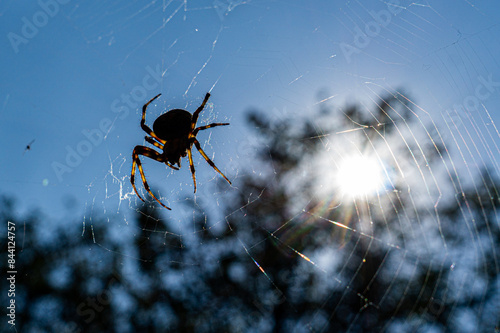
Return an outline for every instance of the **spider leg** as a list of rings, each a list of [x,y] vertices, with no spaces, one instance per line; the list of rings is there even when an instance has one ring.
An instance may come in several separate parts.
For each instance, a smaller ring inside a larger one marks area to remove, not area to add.
[[[131,182],[134,190],[138,197],[144,202],[146,202],[139,194],[136,188],[135,183],[135,169],[137,164],[143,185],[146,190],[160,205],[169,210],[172,210],[163,204],[151,191],[146,179],[139,156],[142,155],[150,158],[160,162],[164,162],[162,156],[157,152],[151,148],[143,146],[136,146],[133,151],[132,158],[133,159],[131,177]]]
[[[162,150],[164,149],[163,145],[159,143],[151,137],[147,136],[145,136],[145,140],[156,147]]]
[[[164,145],[161,144],[156,141],[151,137],[145,136],[145,140],[151,144],[152,144],[156,147],[162,150],[164,149]],[[167,161],[164,161],[165,164],[170,167],[176,170],[179,170],[179,168],[171,164]]]
[[[149,104],[161,95],[161,93],[154,97],[150,100],[143,106],[142,111],[141,127],[145,132],[158,141],[163,144],[165,144],[166,141],[161,139],[152,131],[150,127],[145,124],[145,120],[146,110]]]
[[[136,152],[136,148],[140,147],[138,145],[134,150],[132,156],[133,161],[132,165],[131,178],[131,183],[136,194],[141,200],[141,201],[145,202],[145,200],[141,197],[136,188],[135,184],[135,180],[136,164],[138,164],[141,172],[142,168],[141,163],[140,161],[137,153]],[[142,176],[142,171],[141,173],[141,178]]]
[[[204,109],[205,105],[208,100],[210,96],[210,93],[207,93],[202,103],[198,108],[193,114],[192,118],[191,129],[192,130],[195,128],[198,117],[200,112]]]
[[[231,184],[231,182],[216,166],[213,162],[206,154],[202,149],[200,145],[200,144],[196,138],[193,138],[194,141],[193,141],[197,149],[207,162],[208,163],[230,184]]]
[[[194,193],[196,193],[197,185],[196,186],[196,181],[195,170],[193,162],[191,149],[190,148],[187,150],[190,167],[191,173],[192,173],[192,177],[194,185]]]
[[[196,136],[198,132],[198,131],[203,130],[214,127],[219,126],[225,126],[230,124],[228,123],[211,123],[211,124],[203,126],[201,126],[195,129],[194,130],[192,133],[193,136]]]

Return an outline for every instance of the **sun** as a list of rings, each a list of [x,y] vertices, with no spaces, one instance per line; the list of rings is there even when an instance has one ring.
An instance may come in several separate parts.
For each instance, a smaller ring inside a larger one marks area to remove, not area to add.
[[[376,159],[362,156],[353,156],[351,157],[346,157],[340,164],[336,176],[336,182],[343,194],[352,197],[362,197],[375,194],[384,187],[384,177],[383,170],[380,164]]]

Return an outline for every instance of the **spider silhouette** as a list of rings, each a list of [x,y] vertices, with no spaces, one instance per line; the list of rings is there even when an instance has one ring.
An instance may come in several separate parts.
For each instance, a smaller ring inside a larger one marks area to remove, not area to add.
[[[142,129],[150,136],[145,136],[145,140],[162,151],[161,153],[149,147],[138,145],[134,148],[132,155],[133,163],[132,162],[131,182],[135,192],[140,199],[145,202],[138,192],[135,185],[135,178],[136,164],[140,173],[144,188],[159,204],[167,209],[172,210],[165,205],[152,193],[146,180],[139,156],[140,155],[144,156],[165,164],[171,168],[177,170],[181,167],[181,158],[187,155],[188,157],[194,185],[194,192],[196,192],[196,180],[191,149],[194,144],[197,149],[207,162],[230,184],[232,184],[228,179],[216,166],[206,154],[201,147],[199,142],[196,138],[198,132],[212,127],[229,125],[229,123],[212,123],[204,126],[196,127],[196,123],[199,115],[203,109],[211,94],[207,93],[202,103],[193,114],[185,110],[179,109],[173,109],[159,116],[153,123],[153,130],[145,124],[145,120],[146,110],[149,104],[162,94],[159,94],[147,102],[142,109],[142,119],[140,124]]]

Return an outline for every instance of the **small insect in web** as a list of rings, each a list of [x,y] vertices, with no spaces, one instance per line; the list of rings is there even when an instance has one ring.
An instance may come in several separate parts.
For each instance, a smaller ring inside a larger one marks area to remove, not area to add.
[[[196,123],[199,115],[203,109],[211,94],[207,93],[202,103],[193,114],[185,110],[179,109],[173,109],[159,116],[153,123],[153,130],[145,124],[145,120],[146,110],[149,104],[162,94],[159,94],[146,103],[143,107],[142,112],[141,128],[150,136],[145,136],[145,140],[162,151],[161,153],[151,148],[139,145],[134,148],[132,155],[133,162],[132,163],[131,182],[135,192],[144,203],[144,199],[139,194],[135,185],[135,177],[136,165],[138,167],[144,187],[149,194],[162,206],[170,210],[170,208],[165,205],[152,193],[146,180],[139,156],[140,155],[144,156],[165,164],[174,170],[178,170],[181,166],[181,158],[187,155],[188,157],[194,185],[194,192],[196,192],[196,180],[191,149],[194,144],[197,149],[207,162],[213,168],[230,184],[232,184],[228,179],[216,166],[206,154],[201,147],[199,141],[195,138],[199,131],[218,126],[222,126],[229,125],[229,123],[212,123],[204,126],[196,127]]]
[[[23,156],[27,151],[31,150],[31,146],[35,141],[35,139],[33,139],[26,147],[23,153]]]

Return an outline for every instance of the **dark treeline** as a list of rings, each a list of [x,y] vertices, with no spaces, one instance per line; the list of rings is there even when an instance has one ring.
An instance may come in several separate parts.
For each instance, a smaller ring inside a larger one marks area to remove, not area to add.
[[[45,223],[49,217],[34,209],[26,216],[16,216],[15,199],[3,197],[0,207],[0,218],[6,226],[8,221],[16,223],[16,267],[16,330],[21,332],[305,332],[456,331],[465,315],[475,331],[492,332],[499,324],[500,299],[498,261],[500,234],[497,214],[499,182],[487,168],[475,176],[481,186],[458,184],[461,174],[453,174],[445,180],[452,192],[443,193],[442,203],[435,207],[426,202],[434,197],[430,171],[446,168],[453,152],[439,133],[430,130],[417,138],[419,125],[407,99],[396,93],[384,97],[369,111],[353,104],[338,112],[325,107],[309,118],[272,120],[256,110],[248,112],[249,123],[260,143],[252,157],[252,169],[260,172],[242,172],[234,190],[224,187],[227,199],[222,213],[227,216],[223,228],[210,229],[202,207],[193,204],[194,217],[187,222],[191,231],[182,237],[173,233],[169,213],[150,203],[140,207],[129,230],[135,235],[118,240],[106,217],[93,217],[93,233],[88,229],[82,234],[81,218],[64,222],[64,228]],[[315,186],[328,183],[328,175],[318,169],[320,159],[330,158],[334,170],[347,138],[363,151],[392,152],[400,161],[406,160],[405,172],[418,180],[401,177],[390,158],[388,169],[395,170],[392,181],[379,197],[348,200],[334,193],[327,197]],[[7,305],[8,280],[2,279],[2,307]],[[7,248],[4,244],[2,251],[1,270],[7,272]],[[456,270],[465,265],[467,277],[457,276]],[[2,331],[9,332],[9,326],[4,315]]]

